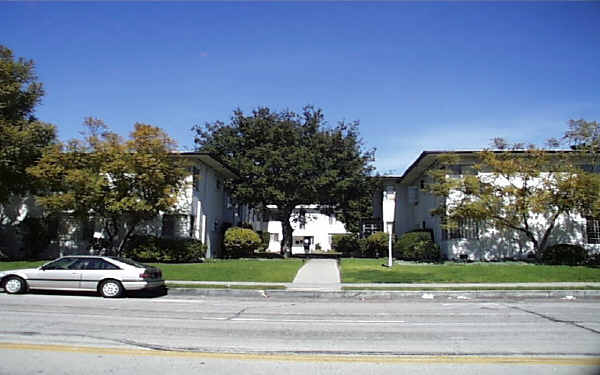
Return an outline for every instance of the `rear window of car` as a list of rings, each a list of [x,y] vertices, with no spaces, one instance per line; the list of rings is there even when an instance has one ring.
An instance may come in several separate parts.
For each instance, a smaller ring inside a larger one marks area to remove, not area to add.
[[[136,267],[141,268],[145,268],[150,267],[146,265],[135,261],[128,258],[120,257],[110,257],[110,258],[123,263]]]

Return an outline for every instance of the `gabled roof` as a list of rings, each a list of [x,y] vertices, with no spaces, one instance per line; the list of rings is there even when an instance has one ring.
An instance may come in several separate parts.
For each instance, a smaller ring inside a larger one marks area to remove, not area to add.
[[[423,151],[419,156],[407,169],[401,176],[383,176],[384,179],[391,180],[396,183],[406,184],[411,185],[427,171],[436,161],[440,155],[449,154],[461,155],[467,159],[484,150],[456,150],[452,151],[448,150],[433,150],[431,151]],[[526,150],[512,150],[508,151],[500,150],[493,150],[499,153],[508,152],[516,154],[523,154],[527,152]],[[548,150],[549,153],[566,153],[577,152],[572,150]]]
[[[222,162],[215,156],[205,152],[178,152],[177,154],[185,158],[194,159],[199,160],[213,169],[222,175],[227,178],[237,178],[238,176]]]

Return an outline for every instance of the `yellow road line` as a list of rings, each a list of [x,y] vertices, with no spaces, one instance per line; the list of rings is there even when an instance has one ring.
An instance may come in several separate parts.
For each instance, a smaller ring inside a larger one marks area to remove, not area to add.
[[[416,363],[437,364],[507,364],[530,365],[557,365],[580,366],[600,366],[600,357],[539,357],[509,356],[464,356],[458,355],[454,356],[408,355],[393,356],[373,355],[335,355],[255,354],[233,353],[198,352],[167,351],[146,349],[133,349],[85,346],[29,344],[15,343],[0,343],[0,350],[23,350],[42,351],[113,355],[136,356],[167,357],[218,359],[267,361],[319,362],[337,362],[411,364]]]

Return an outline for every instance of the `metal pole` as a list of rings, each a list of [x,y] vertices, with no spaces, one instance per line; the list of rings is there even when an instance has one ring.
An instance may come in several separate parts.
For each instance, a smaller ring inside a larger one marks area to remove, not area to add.
[[[392,228],[393,224],[389,223],[388,224],[388,237],[389,235],[388,244],[388,267],[390,267],[391,268],[393,264],[392,261]]]

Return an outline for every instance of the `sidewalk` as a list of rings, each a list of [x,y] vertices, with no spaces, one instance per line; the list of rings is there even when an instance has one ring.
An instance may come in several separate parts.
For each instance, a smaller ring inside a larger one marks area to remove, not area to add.
[[[340,274],[337,261],[333,259],[310,259],[298,271],[292,283],[260,282],[228,282],[206,281],[166,281],[178,293],[188,294],[234,296],[263,296],[286,298],[381,298],[385,299],[406,298],[456,298],[461,299],[484,298],[558,298],[589,297],[596,298],[600,297],[600,290],[582,290],[586,288],[600,288],[600,282],[551,282],[511,283],[341,283]],[[207,289],[185,288],[186,285],[206,285]],[[234,289],[210,289],[210,286],[223,286]],[[236,287],[248,287],[256,290],[234,290]],[[564,290],[571,287],[574,290]],[[177,286],[182,285],[183,289]]]
[[[309,259],[298,272],[292,283],[288,288],[288,290],[297,291],[322,291],[326,292],[337,291],[342,291],[340,276],[337,261],[333,259]]]

